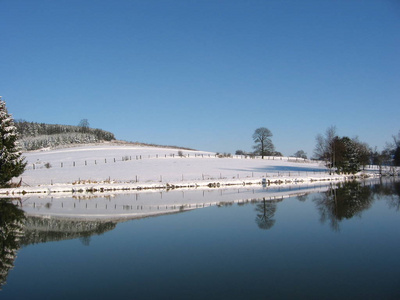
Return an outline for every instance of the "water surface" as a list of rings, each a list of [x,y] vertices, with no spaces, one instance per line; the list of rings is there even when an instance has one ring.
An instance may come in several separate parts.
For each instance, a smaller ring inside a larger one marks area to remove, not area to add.
[[[16,256],[8,261],[13,267],[2,264],[3,282],[0,299],[107,299],[111,298],[152,299],[285,299],[290,298],[311,299],[399,299],[400,269],[400,230],[400,182],[374,182],[343,183],[339,188],[325,188],[305,195],[299,192],[288,198],[271,196],[274,191],[259,187],[243,190],[214,190],[204,196],[209,202],[217,205],[202,206],[197,201],[190,210],[182,209],[170,214],[119,222],[107,220],[83,221],[59,220],[27,217],[25,235],[20,242],[21,247],[9,241],[10,248],[14,247]],[[182,190],[163,197],[166,202],[171,197],[182,204]],[[188,202],[204,197],[185,195]],[[7,204],[3,204],[2,213],[13,209]],[[133,196],[132,203],[138,200]]]

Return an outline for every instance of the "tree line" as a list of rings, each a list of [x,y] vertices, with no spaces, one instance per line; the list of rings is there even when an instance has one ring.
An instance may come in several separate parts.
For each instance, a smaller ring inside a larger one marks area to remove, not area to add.
[[[31,150],[75,143],[85,143],[103,141],[110,141],[115,139],[114,134],[100,129],[91,129],[87,119],[81,120],[78,126],[38,123],[21,120],[15,121],[7,111],[6,104],[0,97],[0,187],[8,187],[12,178],[17,177],[25,171],[26,163],[22,156],[21,147],[26,150]],[[381,169],[383,165],[400,166],[400,130],[397,136],[393,136],[393,142],[387,144],[383,151],[372,150],[366,143],[360,142],[357,138],[339,137],[336,133],[336,126],[331,126],[326,130],[325,135],[319,134],[316,138],[316,145],[314,153],[314,158],[325,161],[327,167],[333,172],[349,174],[354,174],[360,171],[362,167],[371,164],[378,165]],[[262,127],[256,129],[252,137],[255,144],[251,155],[268,156],[283,156],[280,152],[276,151],[271,139],[272,133],[269,129]],[[302,149],[295,153],[295,157],[307,158],[306,154]],[[237,155],[248,155],[244,151],[238,150]]]
[[[35,150],[48,147],[55,147],[61,145],[75,144],[90,143],[102,141],[110,141],[116,139],[113,133],[100,129],[94,129],[89,127],[89,123],[87,119],[83,119],[77,126],[70,125],[50,124],[30,122],[23,120],[15,120],[15,126],[19,135],[19,142],[23,150]]]
[[[357,138],[350,138],[346,136],[341,137],[337,135],[335,126],[331,126],[326,130],[325,134],[318,134],[316,137],[316,144],[313,159],[324,161],[331,174],[333,173],[354,174],[362,170],[368,165],[377,165],[382,171],[382,166],[400,166],[400,130],[397,136],[393,136],[393,142],[387,143],[383,151],[379,152],[375,146],[374,150],[366,143],[361,141]],[[276,151],[272,139],[273,134],[268,128],[260,127],[255,130],[252,137],[255,144],[253,145],[254,152],[247,152],[240,150],[236,150],[236,155],[260,156],[263,158],[266,156],[283,156],[280,152]],[[307,159],[307,154],[302,150],[298,150],[293,156],[299,158]]]
[[[336,134],[336,126],[332,126],[326,129],[325,135],[318,134],[316,138],[316,145],[314,153],[316,159],[324,160],[327,166],[332,172],[350,174],[354,174],[358,172],[367,165],[371,164],[379,166],[380,170],[382,170],[382,166],[400,166],[400,130],[397,136],[393,135],[393,142],[388,142],[383,150],[380,153],[375,146],[374,150],[366,143],[359,141],[357,137],[352,139],[346,136],[341,137]]]

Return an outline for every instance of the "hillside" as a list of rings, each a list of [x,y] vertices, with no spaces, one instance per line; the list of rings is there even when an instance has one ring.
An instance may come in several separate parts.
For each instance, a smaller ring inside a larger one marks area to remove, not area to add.
[[[66,147],[100,143],[105,142],[112,142],[119,145],[142,146],[162,148],[167,148],[187,150],[195,150],[190,148],[177,146],[152,144],[137,142],[131,142],[116,140],[115,135],[111,132],[100,129],[95,129],[85,126],[79,126],[41,123],[33,122],[29,122],[22,120],[16,120],[15,123],[19,136],[19,142],[23,151],[28,151],[44,149],[66,148]]]
[[[54,124],[49,124],[33,122],[29,122],[21,120],[15,121],[15,125],[20,136],[19,139],[20,144],[23,150],[35,150],[45,148],[53,148],[75,144],[84,144],[115,140],[115,137],[113,133],[100,129],[95,129],[84,126],[78,126]]]
[[[106,142],[101,144],[80,146],[70,148],[25,152],[24,155],[28,164],[25,172],[21,178],[15,178],[16,182],[21,181],[22,185],[19,189],[4,189],[1,193],[28,193],[37,192],[44,193],[80,191],[127,190],[135,189],[185,187],[235,185],[239,185],[256,183],[260,184],[263,179],[269,182],[290,183],[295,184],[323,180],[342,180],[348,176],[338,175],[329,175],[326,168],[319,162],[285,157],[247,158],[243,156],[226,157],[222,158],[214,153],[200,151],[126,145]]]

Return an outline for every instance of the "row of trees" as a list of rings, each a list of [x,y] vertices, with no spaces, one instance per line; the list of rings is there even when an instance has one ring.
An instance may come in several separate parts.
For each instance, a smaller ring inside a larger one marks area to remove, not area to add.
[[[358,138],[341,137],[337,135],[335,126],[331,126],[326,130],[325,134],[318,134],[316,138],[316,146],[314,152],[314,159],[325,161],[332,174],[334,172],[348,174],[354,174],[358,172],[367,165],[372,164],[380,166],[389,165],[400,166],[400,131],[397,136],[393,136],[393,143],[388,143],[382,152],[378,152],[376,148],[373,150],[365,143],[358,140]],[[250,153],[239,150],[236,151],[236,155],[248,155],[252,156],[257,155],[263,158],[266,156],[282,156],[282,153],[276,151],[271,139],[273,135],[269,129],[264,127],[257,128],[252,137],[255,144],[253,147],[255,151]],[[302,150],[298,150],[293,157],[307,159],[307,154]]]
[[[90,129],[87,119],[82,120],[78,126],[58,125],[30,122],[21,120],[16,122],[7,111],[6,104],[0,97],[0,187],[8,187],[12,178],[20,176],[25,171],[26,163],[22,157],[21,146],[25,150],[33,150],[42,148],[75,143],[83,143],[103,141],[109,141],[115,139],[114,134],[100,129]]]
[[[370,150],[367,144],[361,142],[356,139],[351,139],[348,137],[339,137],[336,133],[336,127],[332,126],[326,130],[325,135],[319,134],[316,138],[316,147],[314,152],[316,160],[317,159],[326,161],[326,165],[332,172],[336,171],[338,173],[353,174],[357,173],[361,167],[368,165],[370,162]]]
[[[89,127],[89,123],[87,119],[82,119],[78,126],[39,123],[20,120],[16,121],[15,125],[19,134],[19,141],[23,150],[34,150],[49,147],[55,147],[61,145],[87,143],[91,143],[101,141],[110,141],[116,139],[113,133],[99,129],[93,129]]]
[[[115,139],[113,133],[98,129],[90,129],[88,119],[82,119],[78,126],[56,125],[23,121],[14,122],[13,118],[8,113],[5,102],[0,98],[0,187],[7,186],[11,179],[22,174],[26,166],[17,139],[21,142],[26,150],[31,150],[65,144],[94,142],[104,140],[109,141]],[[398,136],[393,136],[393,143],[388,143],[385,149],[381,152],[371,150],[366,143],[362,143],[357,139],[351,139],[347,137],[339,137],[336,133],[336,129],[333,125],[326,130],[325,135],[319,134],[316,139],[315,158],[325,161],[331,172],[354,174],[362,167],[371,163],[381,166],[385,164],[400,166],[400,131]],[[276,151],[271,139],[272,133],[268,128],[262,127],[256,129],[252,137],[255,143],[254,147],[255,151],[250,155],[271,156],[283,156],[280,152]],[[306,154],[302,149],[295,153],[295,157],[307,158]],[[239,149],[235,154],[248,154]]]
[[[316,159],[323,160],[325,161],[328,168],[333,172],[349,174],[355,174],[367,165],[372,164],[382,167],[383,165],[396,166],[400,166],[400,131],[397,137],[393,136],[394,143],[388,143],[382,152],[378,152],[376,147],[374,151],[369,147],[367,143],[360,142],[358,138],[340,137],[336,134],[336,126],[331,126],[326,131],[324,135],[320,134],[316,136],[316,146],[314,152]]]

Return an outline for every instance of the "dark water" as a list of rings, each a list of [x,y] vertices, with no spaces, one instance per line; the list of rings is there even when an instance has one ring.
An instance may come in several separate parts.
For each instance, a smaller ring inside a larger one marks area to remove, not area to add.
[[[382,184],[376,183],[347,183],[336,189],[273,201],[263,201],[263,193],[257,193],[257,201],[208,207],[180,213],[128,221],[116,224],[112,222],[93,225],[83,233],[71,232],[71,228],[83,226],[77,223],[60,226],[64,229],[49,236],[30,229],[17,245],[17,234],[8,233],[8,239],[2,241],[2,287],[0,299],[257,299],[400,299],[400,182],[387,181]],[[15,233],[22,215],[2,200],[1,211],[2,215],[1,224],[3,233],[13,227]],[[14,220],[5,218],[11,211],[15,215]],[[38,220],[30,220],[32,226],[38,226]]]

